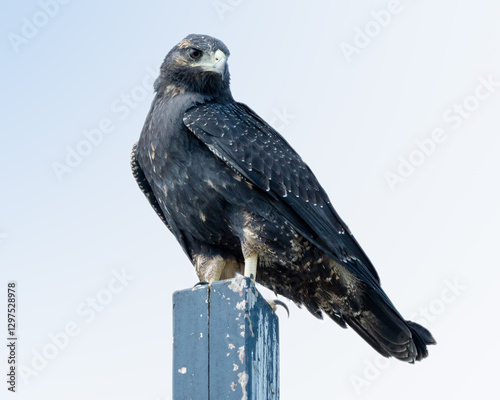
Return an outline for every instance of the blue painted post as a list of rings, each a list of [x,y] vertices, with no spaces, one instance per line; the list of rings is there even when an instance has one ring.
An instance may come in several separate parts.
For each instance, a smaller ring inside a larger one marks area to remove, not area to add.
[[[174,337],[173,350],[173,400],[196,399],[209,399],[209,378],[208,374],[209,346],[208,340],[209,316],[209,293],[207,285],[175,292],[173,298],[173,313],[174,317],[173,330]]]
[[[255,284],[248,278],[239,277],[229,280],[216,282],[210,285],[174,292],[173,400],[234,400],[279,400],[279,339],[278,318],[269,305],[256,289]]]

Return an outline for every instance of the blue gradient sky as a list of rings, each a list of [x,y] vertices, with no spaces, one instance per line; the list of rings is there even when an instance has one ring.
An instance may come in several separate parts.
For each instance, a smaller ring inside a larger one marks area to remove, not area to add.
[[[225,1],[67,2],[44,21],[42,5],[38,1],[9,2],[1,12],[2,139],[0,165],[2,188],[0,200],[0,291],[6,291],[7,281],[17,280],[19,301],[19,361],[29,372],[18,376],[18,399],[89,400],[162,400],[171,399],[171,293],[195,284],[195,272],[173,237],[151,209],[129,172],[129,152],[138,138],[153,95],[151,83],[168,49],[190,33],[206,33],[220,38],[231,49],[232,94],[278,128],[314,170],[334,204],[376,266],[384,287],[403,315],[419,320],[431,329],[438,342],[425,362],[412,366],[392,361],[383,365],[374,351],[351,330],[343,331],[330,321],[320,321],[291,305],[291,318],[281,317],[281,391],[283,399],[390,399],[453,398],[493,398],[500,349],[495,316],[500,277],[497,258],[500,193],[498,188],[500,129],[500,86],[481,84],[485,79],[500,83],[500,3],[493,0],[402,1],[390,21],[347,61],[341,49],[342,42],[353,46],[356,31],[375,26],[374,12],[387,9],[391,1],[372,1],[362,5],[344,1]],[[392,191],[385,177],[418,149],[415,140],[428,140],[437,128],[446,138]],[[21,35],[25,23],[37,18],[42,27],[24,43],[12,45],[12,34]],[[68,153],[80,149],[87,153],[58,178],[53,163],[66,164]],[[78,331],[54,353],[50,353],[52,339],[69,326]],[[85,133],[102,125],[109,129],[96,144],[85,148]],[[459,118],[453,107],[464,103],[474,111]],[[96,296],[103,301],[93,316],[88,301]],[[0,371],[6,370],[6,349],[0,350]],[[54,357],[45,363],[36,360],[44,351]],[[114,277],[124,272],[128,278],[122,284]],[[479,84],[481,100],[473,100]],[[226,5],[221,16],[215,8]]]

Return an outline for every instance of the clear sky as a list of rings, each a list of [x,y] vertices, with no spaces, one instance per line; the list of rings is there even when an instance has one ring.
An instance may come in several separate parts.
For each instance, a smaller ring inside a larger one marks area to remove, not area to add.
[[[5,3],[0,17],[1,93],[0,297],[5,303],[8,280],[18,282],[18,361],[24,368],[18,376],[17,399],[86,400],[171,400],[172,292],[192,286],[197,281],[194,269],[137,187],[129,168],[129,150],[138,138],[153,95],[152,82],[167,51],[189,33],[205,33],[222,39],[232,52],[229,60],[234,98],[249,105],[286,137],[317,175],[336,208],[376,266],[384,288],[403,315],[429,327],[438,342],[426,360],[416,365],[384,360],[351,330],[343,330],[331,321],[320,321],[291,304],[291,318],[280,312],[282,400],[349,399],[495,398],[499,351],[497,312],[500,271],[496,253],[499,241],[500,103],[500,3],[494,0],[390,1],[255,1],[232,0],[174,2],[31,0]],[[1,344],[0,371],[7,371],[7,348]],[[0,328],[6,333],[5,312]]]

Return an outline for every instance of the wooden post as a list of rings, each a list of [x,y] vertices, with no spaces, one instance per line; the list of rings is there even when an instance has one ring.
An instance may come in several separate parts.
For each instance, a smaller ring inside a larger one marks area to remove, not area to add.
[[[173,379],[173,400],[279,400],[279,340],[278,319],[267,302],[256,289],[255,284],[248,278],[238,277],[233,279],[175,292],[173,298],[174,312]]]

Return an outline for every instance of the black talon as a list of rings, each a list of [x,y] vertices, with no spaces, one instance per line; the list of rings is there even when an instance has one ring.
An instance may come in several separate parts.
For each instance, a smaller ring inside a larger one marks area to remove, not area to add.
[[[277,299],[272,302],[276,305],[279,305],[285,308],[286,312],[287,312],[287,316],[290,317],[290,314],[289,309],[285,303],[280,300]]]
[[[195,288],[199,286],[202,286],[209,285],[209,282],[203,281],[201,281],[197,283],[192,287]]]

